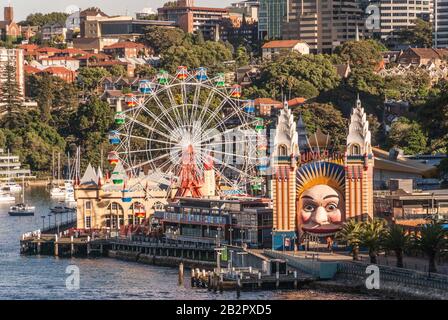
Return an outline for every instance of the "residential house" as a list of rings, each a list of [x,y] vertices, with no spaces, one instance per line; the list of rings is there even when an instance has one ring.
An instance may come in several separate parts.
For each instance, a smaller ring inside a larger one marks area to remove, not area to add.
[[[345,79],[350,75],[351,71],[351,69],[349,63],[344,63],[346,64],[337,64],[333,66],[335,67],[337,73],[340,78]]]
[[[249,65],[248,66],[244,66],[237,69],[236,72],[236,82],[243,87],[252,85],[253,81],[260,75],[260,71],[258,67]]]
[[[437,66],[440,66],[445,61],[448,56],[448,49],[421,48],[409,48],[403,52],[398,58],[398,63],[401,65],[410,65],[419,67],[433,63]]]
[[[59,23],[55,23],[53,24],[47,24],[43,26],[41,30],[42,38],[43,41],[51,41],[57,38],[65,42],[67,34],[67,28],[63,25]]]
[[[56,66],[51,66],[53,67],[48,67],[40,71],[38,74],[48,73],[49,74],[58,77],[67,82],[71,83],[75,81],[76,79],[76,72],[75,72],[64,67]]]
[[[109,46],[104,47],[103,50],[104,53],[111,56],[115,58],[136,58],[149,55],[149,49],[142,44],[128,41],[122,41],[124,42],[119,42]]]
[[[310,54],[310,49],[307,43],[303,41],[299,40],[276,40],[265,43],[262,47],[262,59],[270,59],[274,55],[283,54],[281,53],[297,52],[303,55]]]
[[[51,66],[61,66],[66,68],[72,71],[76,71],[78,70],[80,66],[80,62],[78,59],[70,57],[53,56],[53,57],[46,58],[42,58],[40,61],[42,65],[42,66],[46,67]]]
[[[258,98],[254,100],[254,105],[256,109],[258,115],[262,116],[263,117],[269,117],[276,114],[276,111],[282,109],[283,107],[283,103],[279,101],[275,100],[271,98]]]

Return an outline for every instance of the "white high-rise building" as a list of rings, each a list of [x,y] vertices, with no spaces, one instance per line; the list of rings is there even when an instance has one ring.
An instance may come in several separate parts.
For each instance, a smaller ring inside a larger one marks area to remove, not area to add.
[[[434,41],[434,46],[437,48],[448,48],[448,0],[435,0],[434,7],[434,31],[433,35]]]
[[[24,87],[25,89],[24,80],[24,54],[22,49],[14,49],[0,48],[0,87],[6,80],[4,76],[4,71],[8,63],[8,62],[15,66],[16,72],[16,80],[23,98],[24,94]]]
[[[432,21],[433,18],[434,0],[380,0],[372,3],[378,6],[380,10],[380,32],[382,40],[389,40],[394,38],[394,34],[399,30],[411,27],[415,25],[415,20],[419,18],[426,21]]]

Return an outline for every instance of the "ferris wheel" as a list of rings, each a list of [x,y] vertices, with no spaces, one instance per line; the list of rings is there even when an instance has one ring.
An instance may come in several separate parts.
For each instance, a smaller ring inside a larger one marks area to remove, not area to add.
[[[138,94],[128,94],[125,99],[126,107],[115,115],[115,122],[119,128],[110,132],[109,141],[116,149],[108,154],[109,163],[121,162],[129,175],[139,176],[141,172],[157,172],[173,183],[178,184],[188,175],[190,179],[199,180],[203,179],[205,172],[212,170],[218,192],[222,194],[246,193],[252,188],[259,174],[260,165],[259,148],[259,132],[253,129],[259,126],[260,119],[254,117],[255,108],[253,100],[241,100],[242,92],[240,85],[226,85],[225,76],[221,73],[211,77],[207,74],[207,68],[200,68],[190,71],[181,65],[174,76],[162,70],[151,80],[140,80]]]

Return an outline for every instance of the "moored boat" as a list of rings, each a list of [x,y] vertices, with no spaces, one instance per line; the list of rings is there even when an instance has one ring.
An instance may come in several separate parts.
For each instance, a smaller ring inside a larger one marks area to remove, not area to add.
[[[34,215],[35,207],[24,204],[17,204],[15,205],[10,207],[9,211],[8,212],[10,216],[32,216]]]

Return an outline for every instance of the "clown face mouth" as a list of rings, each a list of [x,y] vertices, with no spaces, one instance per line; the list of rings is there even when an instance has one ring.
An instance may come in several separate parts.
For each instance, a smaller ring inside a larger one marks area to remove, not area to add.
[[[340,225],[335,224],[317,225],[317,224],[313,226],[309,225],[303,225],[302,228],[303,231],[308,233],[321,234],[330,234],[338,232],[343,227]]]

